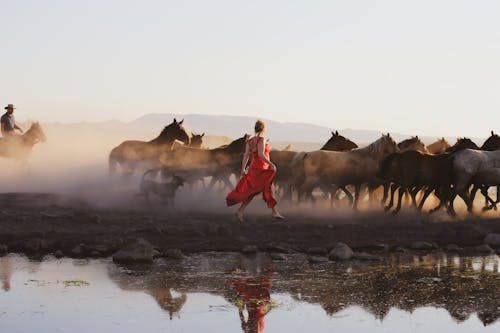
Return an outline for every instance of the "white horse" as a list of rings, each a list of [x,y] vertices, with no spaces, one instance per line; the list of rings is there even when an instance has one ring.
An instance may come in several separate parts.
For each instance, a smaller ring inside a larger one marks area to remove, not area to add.
[[[458,194],[466,203],[470,211],[472,208],[472,200],[469,199],[468,190],[471,184],[490,186],[496,186],[500,185],[500,150],[492,151],[485,151],[469,149],[464,150],[456,153],[453,157],[453,170],[455,178],[454,189],[454,194],[450,202],[450,209],[453,214],[453,200]]]

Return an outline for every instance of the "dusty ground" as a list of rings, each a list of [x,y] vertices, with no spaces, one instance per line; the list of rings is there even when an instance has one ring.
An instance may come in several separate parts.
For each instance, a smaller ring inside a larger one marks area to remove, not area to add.
[[[260,251],[285,252],[289,251],[308,252],[312,247],[330,249],[336,242],[341,241],[356,249],[368,249],[379,242],[393,246],[409,247],[413,241],[435,242],[440,248],[452,243],[464,248],[482,244],[486,234],[490,232],[500,233],[500,218],[470,217],[462,220],[442,221],[435,217],[407,213],[397,217],[380,213],[360,212],[340,215],[308,217],[308,212],[288,212],[286,222],[274,220],[267,215],[249,214],[246,223],[237,222],[229,210],[223,210],[219,213],[194,212],[169,210],[152,213],[145,208],[97,208],[80,200],[48,194],[32,193],[0,193],[0,244],[7,245],[9,252],[17,252],[47,254],[57,252],[69,256],[107,256],[128,243],[142,237],[162,251],[169,249],[179,249],[187,253],[207,251],[240,251],[247,245],[257,246]]]

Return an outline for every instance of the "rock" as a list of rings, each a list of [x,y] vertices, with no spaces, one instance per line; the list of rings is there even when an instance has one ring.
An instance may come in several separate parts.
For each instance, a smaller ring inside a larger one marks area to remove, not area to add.
[[[388,252],[390,250],[390,246],[388,244],[382,243],[378,243],[370,246],[370,247],[373,251]]]
[[[484,240],[484,243],[491,246],[500,246],[500,234],[492,233],[488,233],[490,234],[487,234]]]
[[[63,257],[64,257],[64,255],[62,251],[60,250],[56,250],[58,251],[54,252],[54,256],[59,259]]]
[[[30,253],[34,253],[45,250],[49,247],[48,246],[47,241],[43,239],[35,238],[36,239],[31,239],[27,241],[24,248],[26,252]]]
[[[168,249],[164,252],[164,256],[168,258],[175,259],[182,259],[185,257],[180,249]]]
[[[325,248],[321,247],[311,247],[306,250],[306,253],[312,255],[326,255],[328,252],[329,251]]]
[[[442,279],[437,277],[424,277],[417,280],[417,283],[430,284],[442,282]]]
[[[317,256],[308,256],[307,259],[309,263],[313,264],[317,264],[324,263],[328,261],[328,259],[327,257]]]
[[[3,254],[7,253],[8,251],[8,246],[5,244],[0,244],[0,255]]]
[[[477,246],[473,248],[474,251],[479,253],[490,254],[494,254],[495,252],[489,245],[485,244],[479,246]]]
[[[102,254],[100,252],[93,250],[95,251],[91,251],[90,255],[93,257],[98,257]]]
[[[241,252],[245,254],[254,254],[258,252],[258,247],[253,245],[245,245],[241,251]]]
[[[78,257],[83,255],[85,250],[85,246],[84,244],[80,244],[76,246],[71,250],[71,255]]]
[[[128,246],[116,252],[112,257],[114,262],[123,263],[139,263],[144,262],[148,263],[153,261],[154,253],[154,247],[148,242],[141,238],[129,246]]]
[[[416,250],[432,250],[437,248],[437,246],[435,244],[423,241],[416,241],[411,244],[411,249]]]
[[[396,252],[402,253],[406,252],[406,249],[405,248],[400,246],[397,246],[393,248],[393,251]]]
[[[281,261],[285,261],[287,259],[285,255],[281,253],[273,253],[269,254],[269,255],[272,260]]]
[[[272,242],[262,248],[262,250],[267,252],[282,253],[290,253],[291,249],[289,245],[287,244],[280,244]]]
[[[330,260],[347,260],[351,259],[354,254],[354,252],[350,249],[348,245],[338,242],[335,246],[330,252],[328,256]]]
[[[448,244],[446,247],[446,251],[451,252],[458,252],[462,250],[463,249],[458,246],[459,245],[453,244]]]
[[[375,255],[363,252],[355,252],[353,256],[354,259],[368,261],[382,261],[383,259],[382,257]]]
[[[99,252],[101,254],[105,254],[109,252],[109,248],[105,245],[96,245],[92,247],[92,250],[95,251]]]

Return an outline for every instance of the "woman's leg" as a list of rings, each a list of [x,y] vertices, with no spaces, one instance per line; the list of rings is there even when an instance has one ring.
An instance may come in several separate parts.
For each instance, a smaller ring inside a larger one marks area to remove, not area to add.
[[[244,211],[249,204],[255,196],[256,195],[251,195],[247,200],[243,202],[237,212],[237,218],[238,218],[240,222],[244,222],[244,217],[243,215]]]

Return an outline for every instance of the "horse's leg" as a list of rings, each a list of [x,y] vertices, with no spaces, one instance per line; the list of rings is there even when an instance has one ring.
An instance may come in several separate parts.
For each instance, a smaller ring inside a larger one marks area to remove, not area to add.
[[[358,209],[358,203],[360,194],[361,186],[362,185],[355,185],[355,192],[353,206],[353,210],[357,211]]]
[[[352,205],[354,200],[353,196],[349,190],[348,190],[346,186],[342,186],[341,188],[342,190],[345,194],[348,199],[349,203],[349,205]]]
[[[410,191],[410,195],[412,200],[412,204],[414,208],[416,208],[418,207],[417,202],[417,197],[418,193],[422,190],[422,187],[420,186],[414,186]]]
[[[389,182],[383,184],[383,196],[381,201],[382,207],[386,201],[388,197],[389,192],[390,184]]]
[[[407,188],[400,186],[402,187],[399,187],[398,197],[398,201],[397,206],[393,213],[394,215],[398,213],[401,209],[403,197],[403,195],[408,193],[408,192]]]
[[[390,185],[390,201],[388,205],[384,207],[384,211],[386,212],[390,210],[393,207],[394,203],[394,196],[396,191],[398,187],[399,186],[394,183]]]
[[[468,212],[472,212],[473,208],[473,203],[475,199],[477,192],[477,191],[481,189],[481,192],[484,196],[483,187],[478,185],[474,184],[469,196],[470,204],[471,202],[470,207],[468,204]],[[488,200],[486,196],[485,197],[485,208],[488,204]]]
[[[422,211],[423,207],[424,204],[429,195],[431,194],[434,189],[435,188],[430,187],[426,187],[428,188],[425,188],[424,193],[420,201],[420,202],[417,207],[417,209],[420,213]]]

